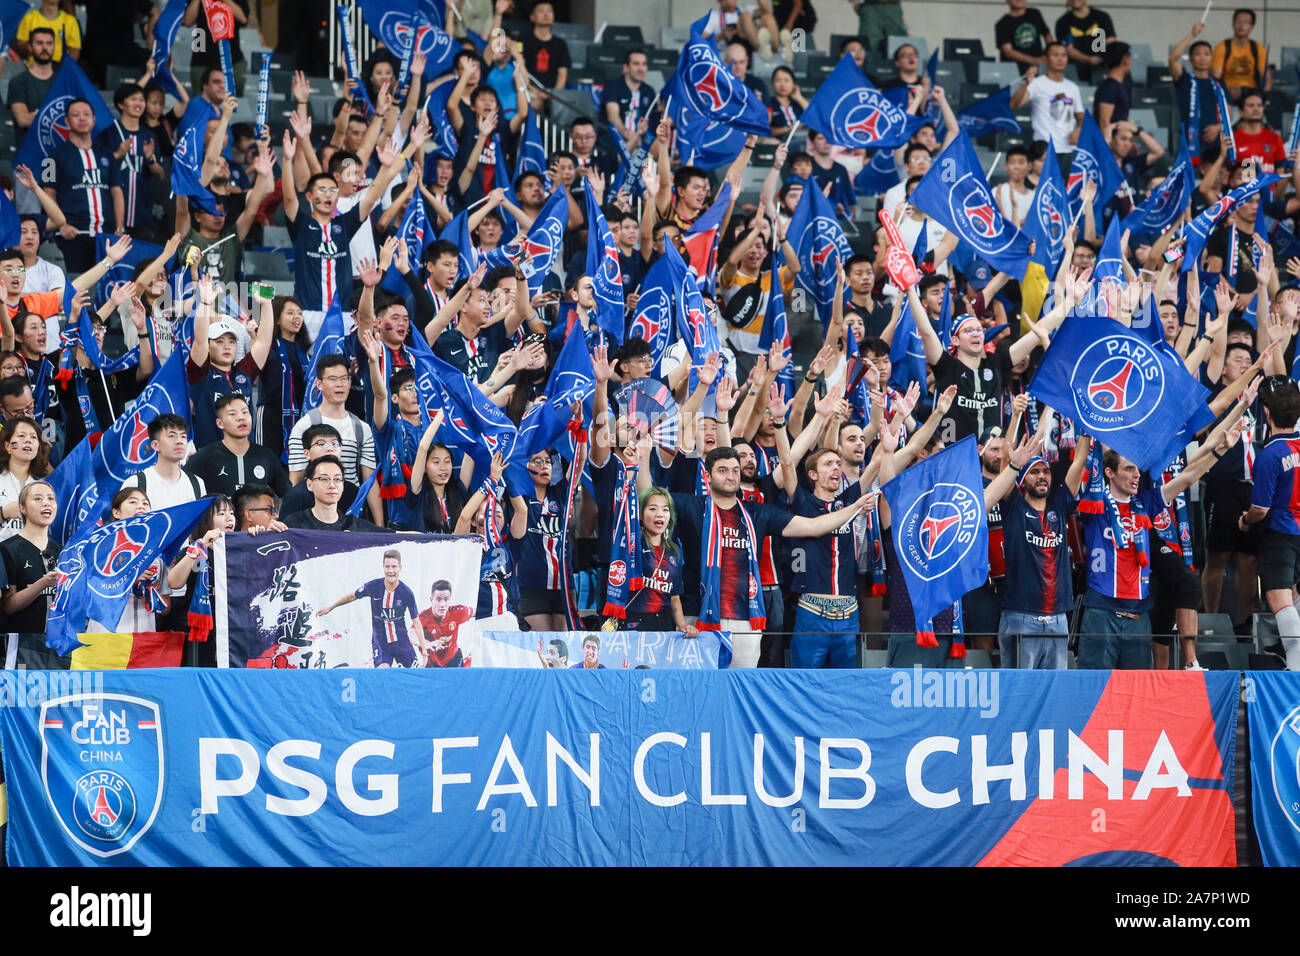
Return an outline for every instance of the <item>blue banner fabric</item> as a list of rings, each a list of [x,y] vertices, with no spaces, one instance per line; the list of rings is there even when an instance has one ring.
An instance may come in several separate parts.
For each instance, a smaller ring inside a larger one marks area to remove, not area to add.
[[[1133,865],[1232,866],[1236,861],[1232,794],[1239,675],[1215,672],[915,670],[804,673],[796,671],[636,671],[619,668],[593,672],[469,668],[450,672],[259,673],[194,669],[105,672],[100,693],[70,691],[0,708],[0,734],[9,800],[8,859],[14,865],[414,865],[475,866],[498,865]],[[10,696],[27,692],[18,672],[2,672],[0,684]]]
[[[1250,672],[1246,678],[1246,699],[1249,736],[1252,816],[1263,860],[1267,866],[1300,866],[1300,674],[1292,672],[1266,672]]]

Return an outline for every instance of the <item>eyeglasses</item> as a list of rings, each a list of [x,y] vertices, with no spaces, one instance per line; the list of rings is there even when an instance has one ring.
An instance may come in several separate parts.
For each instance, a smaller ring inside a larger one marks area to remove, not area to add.
[[[319,476],[307,480],[314,481],[329,486],[342,485],[344,480],[342,477],[328,476]]]
[[[262,506],[258,507],[245,508],[246,513],[268,512],[270,515],[274,515],[278,514],[278,508],[274,506]]]
[[[317,187],[317,192],[321,197],[337,196],[340,190],[336,187]]]
[[[312,442],[310,447],[313,449],[334,449],[336,450],[341,448],[341,442],[332,440],[317,440]]]
[[[413,393],[418,391],[417,386],[413,383],[409,383],[401,387],[400,391],[404,392],[408,392]]]
[[[24,266],[5,266],[2,271],[6,275],[21,275],[25,274],[26,270]]]
[[[7,377],[15,375],[26,374],[27,370],[25,366],[11,365],[0,366],[0,377]]]

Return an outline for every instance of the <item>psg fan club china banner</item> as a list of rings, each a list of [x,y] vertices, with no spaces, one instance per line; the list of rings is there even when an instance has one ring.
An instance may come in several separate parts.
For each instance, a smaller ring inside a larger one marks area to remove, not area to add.
[[[431,644],[456,631],[460,624],[474,620],[483,547],[479,538],[428,535],[378,534],[296,530],[255,536],[236,534],[218,539],[214,551],[213,601],[217,662],[230,667],[311,668],[448,665],[436,653],[422,654],[417,646],[426,633]]]
[[[1300,673],[1264,671],[1247,673],[1245,692],[1249,731],[1253,821],[1264,864],[1274,866],[1295,866],[1300,864]]]
[[[184,669],[105,673],[101,687],[0,709],[0,735],[9,805],[7,860],[15,865],[835,865],[1236,865],[1233,782],[1240,674],[1215,672],[781,671],[663,671],[543,672],[509,668],[375,672],[313,669],[298,672]],[[1252,705],[1279,719],[1259,722],[1260,741],[1293,725],[1296,705],[1294,680],[1273,704],[1271,679]],[[1296,794],[1294,730],[1276,759],[1288,801]],[[1296,821],[1272,810],[1279,832]],[[1257,811],[1265,796],[1256,767]]]

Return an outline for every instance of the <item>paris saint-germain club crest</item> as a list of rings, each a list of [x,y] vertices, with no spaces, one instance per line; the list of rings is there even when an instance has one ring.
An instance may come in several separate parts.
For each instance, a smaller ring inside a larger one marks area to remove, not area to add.
[[[941,482],[921,495],[906,509],[900,524],[900,559],[906,562],[916,576],[925,581],[937,580],[959,566],[975,542],[981,525],[985,520],[981,491],[976,491],[961,484]]]
[[[1040,226],[1049,243],[1053,248],[1063,242],[1066,231],[1066,223],[1059,210],[1064,204],[1064,200],[1055,184],[1045,179],[1041,186],[1042,193],[1038,205],[1038,217]]]
[[[134,559],[154,542],[165,540],[170,532],[172,523],[165,510],[138,515],[115,524],[112,533],[101,536],[90,549],[89,560],[92,572],[86,584],[92,592],[106,599],[118,598],[131,587],[140,570],[134,566]]]
[[[891,120],[889,111],[890,103],[875,90],[856,89],[842,95],[833,108],[831,114],[831,126],[835,129],[845,131],[856,145],[866,147],[886,139],[893,131],[894,124]]]
[[[993,199],[987,188],[974,173],[966,173],[954,183],[948,197],[950,212],[955,221],[967,223],[968,229],[962,237],[971,239],[971,243],[985,257],[998,254],[1012,245],[1018,234],[1015,230],[1009,229],[996,210]]]
[[[706,114],[723,110],[731,102],[731,88],[718,63],[705,61],[692,63],[687,70],[687,78],[693,90],[696,103],[700,110]]]
[[[151,826],[160,810],[165,766],[161,713],[157,703],[127,694],[76,694],[43,703],[39,721],[42,783],[52,811],[72,841],[89,853],[104,859],[129,851]]]
[[[38,123],[38,132],[40,145],[45,155],[52,155],[57,145],[68,140],[71,132],[66,120],[66,109],[75,97],[70,94],[59,97],[42,108]]]
[[[1270,759],[1272,774],[1272,792],[1284,817],[1294,829],[1300,832],[1300,707],[1296,707],[1282,720],[1273,739],[1270,751]]]
[[[1088,346],[1077,359],[1069,381],[1075,402],[1075,420],[1086,430],[1094,434],[1135,427],[1147,419],[1160,403],[1164,388],[1164,376],[1157,357],[1151,348],[1128,337],[1107,336]]]
[[[1075,151],[1072,161],[1071,168],[1067,178],[1067,191],[1071,194],[1075,194],[1082,186],[1084,179],[1090,179],[1098,182],[1100,178],[1098,174],[1099,167],[1096,159],[1091,152],[1079,146]]]

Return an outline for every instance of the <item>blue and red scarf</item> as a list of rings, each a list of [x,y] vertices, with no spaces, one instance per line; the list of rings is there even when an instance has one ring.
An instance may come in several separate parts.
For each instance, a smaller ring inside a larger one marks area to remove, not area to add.
[[[698,630],[720,630],[721,614],[722,521],[719,509],[710,496],[706,503],[703,516],[701,575],[704,590],[700,614],[697,624]],[[749,540],[748,557],[748,615],[751,629],[758,632],[766,628],[766,613],[757,558],[759,546],[752,521],[743,503],[738,499],[736,505]]]
[[[295,341],[288,341],[277,334],[275,341],[280,370],[281,391],[280,406],[282,429],[282,448],[281,457],[282,463],[287,463],[290,433],[293,427],[301,416],[302,393],[295,388],[294,371],[295,367],[290,357],[290,349],[296,350],[299,370],[308,366],[306,351]]]
[[[1120,517],[1119,510],[1104,476],[1104,469],[1099,443],[1094,441],[1090,448],[1085,480],[1076,510],[1081,514],[1104,515],[1110,527],[1117,551],[1131,546],[1135,548],[1139,566],[1145,567],[1150,565],[1149,553],[1144,545],[1143,529],[1151,526],[1136,497],[1129,502],[1137,530],[1136,534],[1129,536]]]
[[[189,640],[197,642],[206,642],[213,627],[213,617],[211,601],[211,586],[207,546],[201,538],[188,546],[186,553],[197,565],[197,579],[187,618],[189,629]]]
[[[614,516],[613,534],[605,604],[602,613],[607,616],[621,619],[625,617],[631,594],[643,586],[641,563],[640,523],[638,513],[637,481],[639,469],[636,464],[626,465],[619,456],[614,457],[619,474],[613,502]]]

